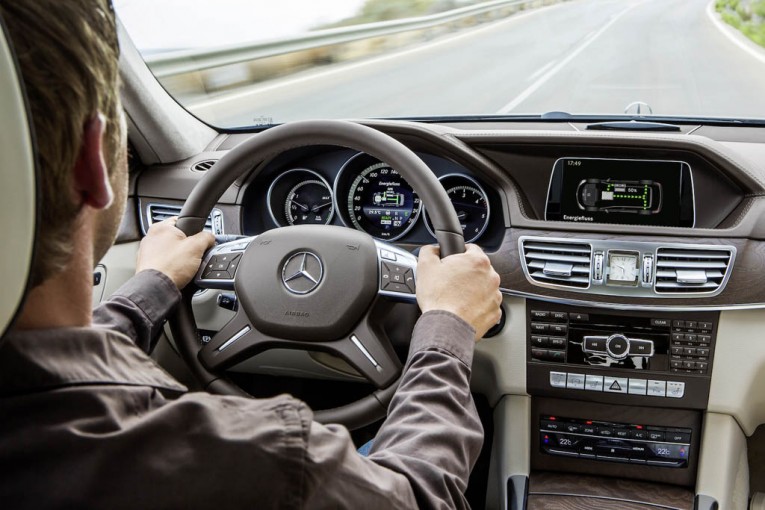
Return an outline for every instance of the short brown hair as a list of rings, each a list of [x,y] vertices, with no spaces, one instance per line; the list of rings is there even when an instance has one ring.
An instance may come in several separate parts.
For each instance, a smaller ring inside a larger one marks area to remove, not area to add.
[[[76,198],[71,196],[72,171],[78,159],[84,125],[97,112],[103,113],[108,121],[104,137],[104,153],[108,167],[113,170],[115,163],[113,159],[119,152],[121,137],[118,60],[119,52],[115,17],[110,0],[0,0],[0,11],[16,54],[28,98],[37,145],[41,173],[42,209],[36,259],[31,270],[32,285],[37,285],[64,269],[71,259],[73,248],[71,237],[80,206]]]

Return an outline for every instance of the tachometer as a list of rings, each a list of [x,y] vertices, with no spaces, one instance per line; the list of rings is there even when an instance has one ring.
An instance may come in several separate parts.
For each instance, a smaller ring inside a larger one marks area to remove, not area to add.
[[[420,214],[421,203],[419,198],[410,186],[397,171],[384,163],[378,162],[363,169],[351,182],[347,203],[347,211],[350,219],[355,227],[379,239],[390,241],[398,239],[410,230]]]
[[[487,195],[478,183],[473,179],[467,176],[459,174],[448,174],[439,179],[444,187],[457,214],[463,233],[466,242],[473,242],[481,236],[488,226],[490,209]],[[435,238],[434,230],[426,211],[425,216],[426,227]]]

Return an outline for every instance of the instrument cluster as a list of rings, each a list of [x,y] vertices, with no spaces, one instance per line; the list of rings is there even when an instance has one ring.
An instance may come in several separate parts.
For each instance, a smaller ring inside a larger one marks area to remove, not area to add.
[[[430,241],[435,239],[434,231],[425,206],[411,187],[395,168],[365,153],[356,153],[345,160],[340,169],[325,178],[327,172],[310,166],[292,166],[281,171],[271,180],[266,197],[268,212],[275,225],[280,227],[303,224],[339,224],[365,232],[378,240],[393,241],[401,239],[422,223],[425,228],[419,228]],[[439,179],[456,210],[467,243],[481,239],[489,224],[491,204],[488,195],[476,179],[462,173],[450,172],[441,175]]]

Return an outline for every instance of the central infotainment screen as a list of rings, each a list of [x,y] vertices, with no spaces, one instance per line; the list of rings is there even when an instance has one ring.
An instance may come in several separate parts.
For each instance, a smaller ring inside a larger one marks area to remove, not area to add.
[[[546,206],[545,220],[590,223],[608,223],[684,227],[694,227],[694,208],[693,187],[690,167],[684,162],[670,161],[571,158],[562,158],[555,162],[550,182]]]

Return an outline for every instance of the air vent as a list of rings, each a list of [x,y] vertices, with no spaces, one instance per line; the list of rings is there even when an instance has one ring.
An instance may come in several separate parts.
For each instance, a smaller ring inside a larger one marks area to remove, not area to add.
[[[547,242],[534,237],[534,239],[521,239],[521,246],[525,270],[530,279],[540,284],[579,288],[586,288],[590,286],[591,248],[589,244],[561,241]]]
[[[148,210],[149,222],[145,229],[146,231],[153,223],[162,221],[174,216],[178,216],[181,212],[182,206],[162,204],[148,204]],[[214,209],[205,223],[205,230],[213,233],[216,235],[224,235],[223,217],[222,213],[219,209]]]
[[[658,248],[657,253],[655,292],[661,294],[687,294],[702,293],[706,294],[720,292],[727,278],[735,254],[735,248],[731,247],[720,248],[711,246],[707,248]]]
[[[208,171],[218,160],[205,160],[192,164],[192,171],[204,172]]]

